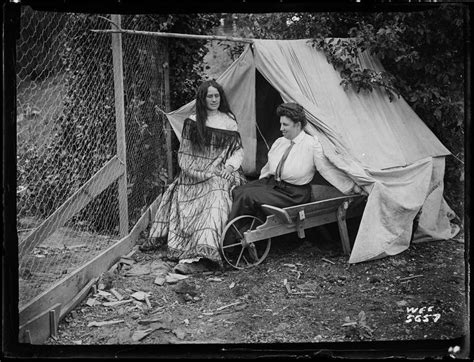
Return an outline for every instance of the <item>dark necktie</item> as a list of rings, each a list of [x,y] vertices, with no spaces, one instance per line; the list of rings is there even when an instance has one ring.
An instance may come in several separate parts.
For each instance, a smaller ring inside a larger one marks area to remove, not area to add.
[[[284,164],[294,144],[294,143],[292,140],[290,144],[288,147],[285,151],[278,165],[277,166],[275,174],[275,179],[278,181],[282,180],[281,179],[281,175]]]

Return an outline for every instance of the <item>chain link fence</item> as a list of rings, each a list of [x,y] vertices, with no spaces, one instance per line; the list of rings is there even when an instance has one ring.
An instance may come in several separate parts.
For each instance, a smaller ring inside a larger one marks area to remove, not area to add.
[[[19,247],[19,306],[25,305],[53,284],[86,263],[119,240],[119,211],[117,173],[122,160],[117,159],[117,141],[114,84],[114,74],[110,34],[90,32],[94,29],[110,29],[109,15],[42,12],[23,6],[21,16],[21,30],[17,45],[17,220]],[[163,54],[163,40],[136,35],[122,37],[123,52],[127,182],[129,231],[147,208],[162,191],[167,179],[165,119],[155,108],[164,109]],[[122,27],[134,29],[134,16],[122,16]]]

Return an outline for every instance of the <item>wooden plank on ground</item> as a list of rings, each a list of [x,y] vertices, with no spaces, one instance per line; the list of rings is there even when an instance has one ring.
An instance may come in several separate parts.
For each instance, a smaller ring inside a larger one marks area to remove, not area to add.
[[[154,218],[159,206],[161,202],[162,195],[160,195],[160,196],[156,198],[154,202],[152,203],[148,209],[149,211],[150,216],[150,220],[151,222]]]
[[[67,277],[55,284],[46,291],[32,300],[32,301],[20,309],[19,316],[20,324],[24,323],[56,303],[65,304],[69,303],[84,286],[92,279],[106,271],[123,255],[131,249],[135,242],[129,235],[120,240]]]
[[[94,197],[98,195],[116,180],[124,171],[124,165],[120,163],[118,158],[115,156],[107,163],[78,190],[67,200],[49,217],[42,223],[19,244],[19,259],[32,247],[39,244],[63,225],[73,216],[85,207]]]
[[[93,285],[97,283],[99,277],[98,277],[91,279],[81,291],[70,301],[66,304],[62,306],[59,317],[59,321],[60,320],[78,305],[88,294]]]
[[[132,230],[129,235],[123,238],[90,261],[65,278],[56,283],[43,293],[35,298],[29,303],[20,309],[19,315],[20,325],[23,324],[48,310],[49,306],[58,303],[64,305],[65,311],[70,303],[74,303],[74,299],[81,290],[92,280],[107,270],[124,255],[128,253],[132,248],[141,232],[146,229],[150,221],[150,216],[153,209],[157,207],[161,200],[160,195],[141,217]],[[60,319],[66,314],[61,311]]]
[[[158,206],[161,201],[161,199],[162,195],[159,195],[155,201],[148,208],[143,214],[137,222],[134,227],[130,232],[129,236],[134,240],[136,241],[138,238],[141,232],[147,228],[147,227],[152,221],[156,212],[157,204]]]
[[[47,338],[49,338],[53,331],[51,329],[51,313],[52,311],[55,315],[59,315],[61,306],[62,305],[58,303],[49,308],[44,311],[38,315],[23,323],[20,321],[18,341],[21,343],[42,344]]]

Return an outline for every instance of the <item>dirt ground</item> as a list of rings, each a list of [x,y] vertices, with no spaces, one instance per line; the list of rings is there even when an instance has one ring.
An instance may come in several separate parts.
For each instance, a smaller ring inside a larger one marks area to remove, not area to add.
[[[407,251],[395,256],[358,264],[349,264],[337,238],[330,240],[317,228],[308,231],[305,241],[298,239],[296,233],[273,239],[269,255],[262,264],[247,270],[227,269],[190,275],[178,281],[159,279],[169,274],[176,263],[168,262],[161,252],[143,253],[137,250],[130,258],[124,258],[115,272],[104,275],[95,294],[91,292],[88,297],[60,322],[57,336],[46,341],[50,345],[163,344],[218,343],[304,343],[366,341],[446,340],[465,336],[469,327],[466,308],[465,257],[464,239],[460,236],[454,240],[426,242],[412,245]],[[337,235],[337,230],[330,230],[331,235]]]
[[[118,239],[111,236],[101,235],[68,227],[61,227],[38,246],[34,248],[31,252],[25,254],[21,260],[21,266],[19,270],[19,306],[22,307],[54,284],[103,251],[118,241]],[[20,240],[28,233],[19,233]],[[24,219],[19,222],[24,224]],[[35,220],[37,226],[40,223]]]

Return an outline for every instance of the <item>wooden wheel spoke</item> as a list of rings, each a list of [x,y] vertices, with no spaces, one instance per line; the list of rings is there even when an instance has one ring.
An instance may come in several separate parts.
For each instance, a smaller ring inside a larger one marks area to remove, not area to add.
[[[249,230],[253,230],[253,227],[255,223],[256,219],[253,219],[250,227]]]
[[[242,248],[240,252],[239,257],[237,259],[236,266],[238,266],[242,257],[243,257],[244,248]],[[245,257],[244,258],[245,260]]]
[[[223,249],[232,248],[237,246],[241,246],[242,245],[239,241],[238,243],[230,244],[222,246]]]
[[[232,224],[233,228],[234,228],[241,238],[245,238],[244,237],[240,231],[235,225],[236,224]]]

